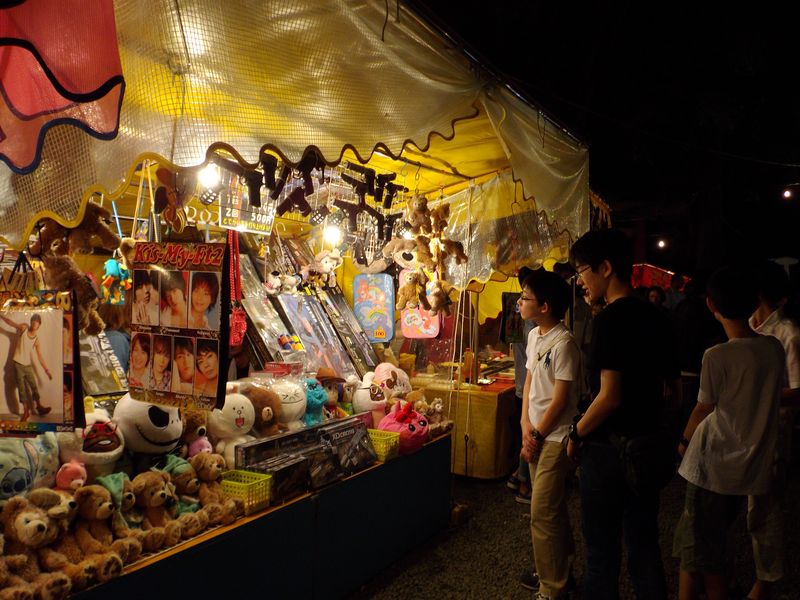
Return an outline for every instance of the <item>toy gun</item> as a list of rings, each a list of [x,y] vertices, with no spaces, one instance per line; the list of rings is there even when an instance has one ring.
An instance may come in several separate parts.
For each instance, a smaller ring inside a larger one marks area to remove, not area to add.
[[[215,164],[245,180],[248,191],[248,197],[250,205],[254,207],[261,207],[260,191],[262,184],[263,175],[259,171],[247,169],[236,162],[225,159],[217,155],[213,155],[211,159]]]
[[[304,189],[301,187],[296,187],[276,209],[276,215],[281,216],[285,213],[295,209],[304,216],[308,216],[312,211],[312,209],[305,197]]]
[[[265,152],[262,152],[259,162],[263,170],[263,179],[264,185],[269,191],[273,191],[276,187],[275,171],[277,167],[278,158]]]
[[[399,192],[406,193],[410,190],[404,186],[400,184],[396,184],[390,181],[385,184],[386,190],[386,194],[383,200],[383,205],[385,209],[390,209],[395,196]]]
[[[376,177],[375,195],[374,195],[376,204],[380,204],[382,202],[384,191],[386,184],[392,181],[396,178],[396,173],[388,173],[386,174],[378,174]]]
[[[391,238],[395,222],[403,217],[403,212],[383,216],[385,225],[383,225],[381,238],[384,242],[388,242]]]
[[[365,180],[363,183],[366,184],[366,193],[374,197],[375,195],[375,188],[376,174],[374,170],[359,164],[346,161],[345,167],[364,176]],[[355,179],[347,175],[348,179],[345,179],[346,173],[341,176],[346,182],[349,179],[355,181]]]
[[[289,179],[291,174],[291,170],[288,165],[284,165],[281,170],[275,185],[275,187],[269,197],[276,200],[280,194],[283,190],[286,184]]]
[[[324,171],[325,164],[315,150],[311,148],[303,157],[297,166],[297,170],[300,172],[304,182],[305,195],[308,196],[314,193],[313,179],[311,177],[311,171],[316,168]]]

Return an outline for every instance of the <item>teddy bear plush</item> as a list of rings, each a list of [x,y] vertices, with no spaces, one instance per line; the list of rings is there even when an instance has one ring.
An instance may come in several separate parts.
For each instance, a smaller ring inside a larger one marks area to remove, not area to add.
[[[36,488],[27,496],[31,503],[46,511],[48,515],[58,527],[59,534],[57,539],[48,546],[39,550],[40,563],[49,571],[60,571],[70,577],[73,591],[85,589],[95,581],[104,582],[121,575],[123,562],[117,553],[111,551],[88,555],[82,550],[72,530],[72,525],[77,515],[77,505],[70,491],[59,491],[46,488]]]
[[[430,271],[433,271],[437,265],[436,257],[432,249],[436,249],[438,242],[437,238],[431,238],[421,235],[419,235],[414,238],[414,242],[416,246],[416,250],[418,263],[422,265]]]
[[[79,226],[68,231],[68,250],[69,254],[78,253],[86,253],[95,247],[99,247],[108,250],[114,250],[118,248],[121,242],[120,238],[109,225],[111,216],[108,210],[99,205],[92,202],[88,202],[85,209],[84,216]]]
[[[32,586],[36,598],[55,600],[60,600],[67,597],[72,588],[70,578],[62,572],[43,573],[38,556],[38,550],[47,546],[57,539],[58,527],[48,516],[44,510],[34,505],[26,497],[14,496],[4,505],[1,518],[5,538],[5,549],[9,554],[24,557],[24,562],[18,558],[14,559],[18,576]]]
[[[239,384],[237,392],[249,398],[255,410],[255,417],[252,431],[257,437],[262,438],[278,434],[282,429],[280,425],[280,419],[282,412],[282,404],[280,396],[270,388],[252,381],[244,381]]]
[[[448,222],[450,214],[450,205],[447,203],[443,203],[430,211],[431,224],[432,234],[441,234],[448,226]]]
[[[460,242],[452,240],[446,238],[442,238],[441,241],[445,255],[454,257],[456,264],[465,264],[468,260],[468,256],[464,251],[463,244]]]
[[[228,524],[232,522],[245,511],[243,503],[240,498],[228,498],[224,495],[220,481],[225,467],[224,458],[218,454],[198,454],[189,461],[194,469],[200,482],[198,493],[201,506],[208,511],[210,525],[215,525],[219,523]]]
[[[0,600],[33,600],[34,596],[34,590],[33,586],[17,575],[15,574],[26,565],[28,558],[23,555],[5,555],[4,551],[5,543],[5,537],[0,532]]]
[[[130,537],[137,539],[140,543],[144,552],[155,552],[163,546],[165,533],[163,528],[153,528],[146,531],[142,529],[143,513],[135,505],[136,499],[133,490],[133,485],[126,473],[118,472],[96,478],[96,483],[106,488],[109,492],[116,508],[112,518],[112,529],[115,538],[123,539]]]
[[[78,488],[73,495],[77,506],[78,517],[75,525],[75,534],[78,544],[83,552],[88,555],[95,554],[103,554],[110,551],[116,553],[124,563],[133,562],[141,553],[142,547],[140,542],[132,537],[127,537],[115,539],[112,526],[112,517],[116,509],[112,501],[109,491],[101,485],[94,484]]]
[[[39,233],[30,239],[29,250],[32,256],[40,257],[43,253],[54,251],[60,254],[66,253],[68,250],[67,235],[69,230],[65,227],[53,219],[49,218],[45,218],[39,221]]]
[[[200,441],[204,438],[208,442],[207,433],[207,423],[208,411],[200,409],[185,408],[181,413],[181,417],[183,422],[183,432],[180,439],[180,457],[189,458],[193,455],[192,451],[202,451],[203,448],[211,448],[211,443],[204,444]]]
[[[243,443],[254,440],[253,436],[249,434],[255,422],[255,409],[250,399],[239,393],[227,393],[222,409],[213,409],[209,414],[209,432],[215,444],[215,451],[224,456],[228,469],[235,469],[235,448],[237,444]]]
[[[446,316],[450,316],[451,312],[451,306],[453,302],[450,297],[450,293],[455,288],[447,282],[436,277],[432,284],[429,295],[430,309],[430,315],[435,316],[441,312]]]
[[[174,455],[169,455],[165,466],[163,470],[170,474],[171,482],[171,487],[174,492],[175,500],[174,504],[169,507],[171,516],[179,521],[182,526],[182,534],[184,538],[192,537],[202,532],[209,524],[208,512],[200,507],[199,495],[200,482],[194,469],[188,461]]]
[[[431,215],[427,205],[427,199],[423,196],[415,195],[409,202],[406,221],[410,224],[413,233],[416,234],[422,233],[429,234],[432,232],[431,221]]]
[[[78,328],[90,335],[98,335],[106,326],[97,311],[99,304],[99,298],[91,282],[72,258],[67,255],[51,255],[46,253],[41,256],[45,272],[45,283],[49,288],[57,290],[75,290]]]
[[[421,305],[426,311],[430,306],[425,291],[424,275],[419,272],[406,273],[404,281],[398,290],[396,308],[400,310],[408,308],[415,308]]]
[[[169,475],[163,471],[151,470],[139,474],[132,480],[133,488],[136,499],[136,506],[142,510],[143,516],[142,527],[145,531],[155,528],[164,529],[164,547],[171,547],[178,543],[182,536],[182,524],[170,517],[166,503],[171,494],[168,488],[170,481]]]

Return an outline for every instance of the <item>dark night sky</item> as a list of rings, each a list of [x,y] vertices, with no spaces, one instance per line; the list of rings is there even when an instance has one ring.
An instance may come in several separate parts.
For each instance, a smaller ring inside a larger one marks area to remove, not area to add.
[[[458,2],[408,2],[452,32],[515,86],[589,145],[591,185],[614,209],[614,223],[635,233],[648,261],[673,269],[709,268],[746,256],[800,256],[800,185],[795,202],[782,200],[783,185],[800,181],[800,101],[795,80],[800,74],[800,47],[797,34],[798,15],[754,6],[736,12],[729,3],[722,11],[696,2],[684,9],[675,4],[638,2],[609,3],[605,6],[560,2],[462,0]],[[666,251],[656,250],[655,240],[663,234],[670,242]]]

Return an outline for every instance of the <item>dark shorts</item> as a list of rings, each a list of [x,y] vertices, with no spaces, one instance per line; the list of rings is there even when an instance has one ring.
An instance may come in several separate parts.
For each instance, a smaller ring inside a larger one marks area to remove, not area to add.
[[[720,494],[697,486],[691,483],[687,483],[684,509],[676,528],[673,546],[673,557],[680,559],[680,569],[688,572],[725,573],[727,561],[728,539],[731,527],[746,497]]]

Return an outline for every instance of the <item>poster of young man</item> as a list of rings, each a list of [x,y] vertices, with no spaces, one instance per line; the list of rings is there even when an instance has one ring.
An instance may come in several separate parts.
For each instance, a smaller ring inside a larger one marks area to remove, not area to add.
[[[228,278],[222,276],[228,263],[225,244],[158,242],[138,242],[134,250],[133,269],[134,273],[129,380],[131,395],[135,399],[169,406],[213,408],[224,400],[225,375],[219,376],[219,365],[227,364],[230,295]],[[149,306],[155,305],[155,319]]]
[[[37,292],[23,296],[17,293],[1,292],[0,297],[0,363],[2,367],[2,384],[0,388],[0,434],[34,435],[46,431],[72,430],[76,423],[76,408],[72,400],[76,390],[75,380],[79,378],[79,366],[72,361],[77,342],[72,323],[72,298],[70,293]],[[82,424],[83,414],[81,405],[78,419]]]

